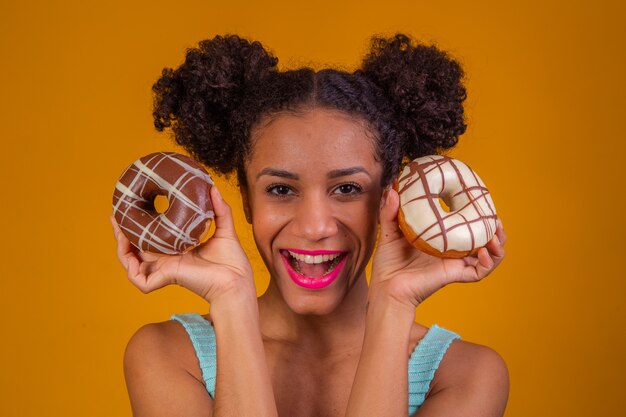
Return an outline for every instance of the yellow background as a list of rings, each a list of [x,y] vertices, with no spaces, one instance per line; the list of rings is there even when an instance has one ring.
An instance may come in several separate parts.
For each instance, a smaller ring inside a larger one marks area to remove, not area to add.
[[[129,284],[115,257],[109,221],[112,188],[122,170],[137,157],[156,150],[174,149],[169,140],[152,129],[150,87],[164,66],[178,66],[186,48],[218,33],[237,33],[263,41],[288,67],[307,63],[355,68],[372,34],[404,31],[448,50],[465,65],[469,95],[467,110],[470,128],[453,154],[477,169],[491,190],[509,238],[507,259],[497,272],[480,284],[449,286],[421,305],[416,316],[425,324],[438,323],[458,332],[466,339],[492,346],[508,361],[512,383],[507,416],[624,416],[625,291],[623,166],[626,83],[624,7],[617,1],[413,1],[236,2],[188,1],[1,1],[0,6],[0,156],[2,229],[0,275],[0,328],[0,416],[130,416],[122,372],[122,352],[131,334],[144,323],[165,320],[172,312],[207,311],[207,304],[180,288],[170,288],[145,296]],[[236,191],[221,183],[225,195],[237,210],[240,233],[256,264],[259,292],[264,290],[265,278],[242,215]]]

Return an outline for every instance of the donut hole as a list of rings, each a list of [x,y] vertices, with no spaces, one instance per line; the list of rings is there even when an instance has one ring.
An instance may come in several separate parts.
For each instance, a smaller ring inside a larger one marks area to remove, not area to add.
[[[450,213],[451,211],[451,210],[444,200],[441,198],[439,198],[439,203],[442,208],[445,212]]]
[[[160,214],[165,213],[169,207],[169,201],[166,195],[156,195],[153,201],[153,205],[156,212]]]

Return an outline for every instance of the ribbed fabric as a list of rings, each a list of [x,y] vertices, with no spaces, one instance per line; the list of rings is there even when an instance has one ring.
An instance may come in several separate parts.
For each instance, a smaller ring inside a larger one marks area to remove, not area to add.
[[[415,348],[409,360],[408,367],[408,392],[409,416],[413,415],[423,403],[435,373],[444,355],[452,341],[461,337],[456,334],[434,324]],[[214,399],[216,374],[216,340],[213,325],[196,313],[173,315],[171,319],[179,321],[188,333],[193,346],[196,352],[209,395]]]
[[[216,339],[214,329],[211,323],[198,314],[197,313],[185,314],[173,315],[171,318],[181,323],[189,335],[191,341],[196,353],[208,393],[213,399],[215,394],[216,370]]]
[[[434,324],[415,348],[409,360],[408,369],[409,416],[413,415],[423,403],[435,373],[444,355],[452,341],[461,337],[455,333],[442,328]]]

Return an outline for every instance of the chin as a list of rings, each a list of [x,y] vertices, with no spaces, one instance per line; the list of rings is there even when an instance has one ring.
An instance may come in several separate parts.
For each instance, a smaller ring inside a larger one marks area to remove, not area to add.
[[[336,299],[334,296],[332,300],[323,296],[316,294],[316,295],[288,297],[285,297],[285,300],[290,309],[296,314],[303,315],[324,316],[333,313],[341,303],[341,299]]]
[[[290,310],[299,315],[324,316],[334,313],[343,308],[349,306],[345,303],[351,303],[348,299],[354,288],[355,279],[350,281],[352,285],[348,285],[345,281],[340,279],[332,285],[321,290],[311,290],[299,287],[288,278],[281,283],[279,290],[283,299]]]

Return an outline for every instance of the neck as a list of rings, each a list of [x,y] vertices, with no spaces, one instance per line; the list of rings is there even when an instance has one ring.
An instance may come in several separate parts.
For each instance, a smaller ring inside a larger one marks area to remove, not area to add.
[[[261,329],[264,339],[281,342],[294,346],[301,346],[311,349],[326,351],[336,351],[342,348],[348,349],[355,345],[361,346],[365,328],[365,318],[368,288],[364,274],[355,283],[353,287],[347,292],[346,296],[333,311],[323,315],[309,314],[299,314],[293,311],[285,301],[276,285],[271,281],[267,291],[259,298],[259,308]]]

